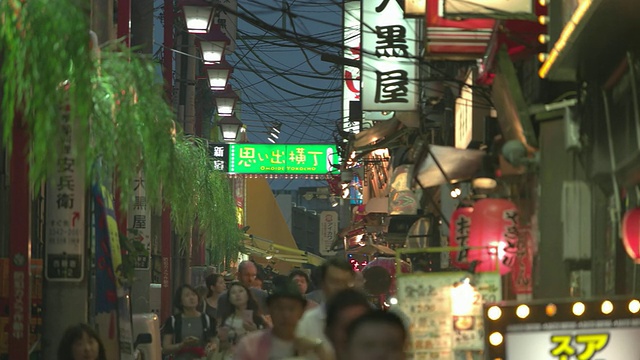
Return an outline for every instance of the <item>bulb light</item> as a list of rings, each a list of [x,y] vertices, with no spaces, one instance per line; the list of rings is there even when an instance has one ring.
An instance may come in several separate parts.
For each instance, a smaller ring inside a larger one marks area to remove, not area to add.
[[[516,316],[517,316],[522,319],[524,319],[528,317],[530,313],[530,309],[527,305],[523,304],[521,305],[519,305],[516,309]]]
[[[557,307],[556,305],[551,303],[552,304],[548,304],[545,308],[545,312],[547,316],[552,317],[556,315],[557,311]]]
[[[503,336],[501,333],[497,332],[493,332],[489,337],[489,343],[493,346],[498,346],[502,344],[503,340]]]
[[[631,313],[635,314],[639,312],[640,310],[640,301],[639,301],[636,299],[629,301],[629,303],[628,308]]]
[[[487,316],[490,320],[494,320],[494,321],[498,320],[501,316],[502,314],[502,310],[497,306],[491,306],[487,311]]]
[[[572,307],[572,311],[575,316],[579,316],[583,315],[586,309],[585,304],[581,302],[575,302]]]
[[[607,315],[611,313],[613,311],[614,307],[612,302],[608,300],[605,300],[601,305],[601,310],[603,314]]]

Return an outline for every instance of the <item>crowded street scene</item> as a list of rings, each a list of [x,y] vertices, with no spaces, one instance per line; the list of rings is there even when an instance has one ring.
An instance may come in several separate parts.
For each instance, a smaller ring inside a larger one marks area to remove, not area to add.
[[[640,356],[640,0],[0,0],[0,360],[632,360]]]

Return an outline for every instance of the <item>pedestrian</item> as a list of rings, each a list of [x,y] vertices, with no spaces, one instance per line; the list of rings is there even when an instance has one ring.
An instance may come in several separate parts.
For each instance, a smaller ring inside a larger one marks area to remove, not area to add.
[[[254,299],[256,300],[260,310],[264,314],[268,314],[268,310],[266,306],[266,299],[268,295],[266,291],[252,287],[254,281],[257,276],[257,267],[255,263],[251,261],[242,261],[238,266],[237,280],[247,288],[249,288]],[[229,313],[231,310],[231,306],[228,301],[227,291],[219,295],[217,307],[218,314]]]
[[[199,359],[207,356],[217,350],[216,335],[216,321],[206,314],[199,311],[199,307],[200,300],[197,291],[189,285],[184,284],[178,288],[173,299],[173,303],[178,313],[169,317],[164,323],[162,331],[162,346],[164,354],[172,355],[174,360],[188,360]]]
[[[211,274],[206,277],[205,281],[207,292],[204,303],[204,311],[210,318],[214,319],[219,320],[217,308],[219,296],[226,290],[226,283],[223,276],[220,274]]]
[[[336,294],[332,298],[327,304],[325,333],[330,342],[337,360],[345,360],[350,358],[347,355],[347,338],[348,328],[353,321],[363,315],[373,311],[371,304],[364,293],[357,289],[353,288],[343,290]]]
[[[332,360],[332,354],[324,348],[322,343],[312,339],[296,338],[295,331],[298,322],[304,313],[307,300],[299,291],[296,285],[290,281],[275,288],[267,301],[273,323],[273,328],[257,331],[249,334],[242,339],[236,348],[234,360],[243,360],[294,359]]]
[[[353,287],[354,283],[354,271],[351,265],[346,260],[337,257],[326,260],[320,267],[320,278],[324,301],[331,301],[332,297],[342,290]],[[297,333],[299,337],[314,339],[318,339],[326,343],[329,343],[324,331],[326,323],[326,303],[306,312],[298,324]]]
[[[406,359],[406,355],[405,351],[408,338],[408,333],[401,318],[394,313],[380,310],[374,310],[356,319],[349,325],[347,333],[347,348],[346,359],[355,360],[402,360]]]
[[[263,315],[249,288],[240,282],[235,282],[230,285],[226,294],[227,300],[230,305],[227,311],[220,314],[221,325],[219,330],[220,347],[224,354],[223,358],[228,359],[232,358],[235,347],[242,338],[249,333],[268,327],[270,325]]]
[[[297,287],[300,293],[304,296],[307,301],[307,304],[305,310],[309,310],[314,308],[318,306],[318,303],[314,301],[307,298],[307,294],[310,282],[309,275],[303,270],[299,269],[295,269],[290,272],[288,277],[290,281],[292,281]]]
[[[105,348],[96,331],[91,326],[81,323],[66,329],[59,344],[58,351],[57,360],[107,360]]]

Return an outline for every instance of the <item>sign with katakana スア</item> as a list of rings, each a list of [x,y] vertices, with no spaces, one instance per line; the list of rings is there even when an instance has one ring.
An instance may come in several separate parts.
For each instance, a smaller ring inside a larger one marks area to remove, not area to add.
[[[361,79],[362,83],[361,95],[362,107],[364,111],[411,111],[417,109],[418,97],[418,68],[417,64],[418,50],[417,19],[404,18],[404,13],[398,1],[390,0],[371,0],[362,2],[362,47],[361,51],[362,63]]]
[[[46,191],[45,254],[45,278],[50,281],[82,281],[84,274],[85,252],[85,169],[74,150],[74,128],[73,121],[65,114],[60,125],[64,134],[55,171],[47,180]]]
[[[230,144],[229,149],[229,173],[242,174],[281,174],[314,175],[336,174],[340,171],[336,167],[340,161],[335,145],[323,144]]]

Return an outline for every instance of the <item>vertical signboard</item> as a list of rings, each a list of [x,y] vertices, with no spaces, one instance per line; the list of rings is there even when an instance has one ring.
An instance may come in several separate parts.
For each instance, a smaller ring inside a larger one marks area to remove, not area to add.
[[[417,64],[418,50],[417,19],[404,18],[404,13],[398,1],[386,0],[362,1],[362,47],[361,51],[362,61],[362,106],[364,111],[411,111],[417,109],[418,95],[418,68]]]
[[[338,232],[339,224],[339,216],[337,212],[333,211],[324,211],[320,213],[319,240],[319,250],[321,255],[326,256],[334,255],[336,251],[332,251],[331,248],[336,237]]]
[[[226,53],[232,53],[235,51],[237,34],[237,0],[213,0],[214,10],[214,23],[219,25],[223,33],[231,40],[226,49]]]
[[[135,262],[135,269],[150,269],[151,237],[151,213],[147,203],[145,185],[145,177],[141,170],[137,177],[133,182],[133,190],[134,196],[130,205],[127,217],[128,221],[130,234],[135,240],[141,242],[147,251],[147,255],[139,255]]]
[[[238,177],[233,179],[232,178],[232,183],[235,203],[236,205],[237,219],[237,223],[241,226],[245,226],[245,179],[242,177]]]
[[[530,226],[520,226],[518,230],[518,235],[517,250],[511,273],[511,277],[513,288],[513,292],[516,294],[532,294],[533,282],[532,275],[534,246],[533,231]]]
[[[360,1],[348,1],[344,3],[343,22],[343,43],[344,49],[343,54],[344,58],[357,61],[360,61],[361,29],[360,16],[361,8]],[[362,129],[359,121],[352,121],[350,115],[351,101],[360,101],[360,68],[348,65],[344,65],[343,96],[343,113],[342,130],[346,132],[357,133]]]
[[[73,144],[74,128],[68,116],[64,116],[61,124],[64,134],[63,142],[56,170],[49,179],[46,186],[46,213],[45,236],[46,240],[45,249],[45,276],[48,281],[81,281],[84,275],[85,233],[84,207],[85,205],[84,168],[78,164],[78,156],[72,152]]]
[[[229,148],[229,144],[209,144],[209,155],[212,159],[214,170],[228,172],[229,168],[228,159],[229,161],[229,153],[228,155]]]
[[[466,149],[472,140],[473,120],[473,72],[470,70],[464,85],[461,86],[460,96],[456,99],[455,106],[455,147],[461,149]]]

